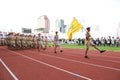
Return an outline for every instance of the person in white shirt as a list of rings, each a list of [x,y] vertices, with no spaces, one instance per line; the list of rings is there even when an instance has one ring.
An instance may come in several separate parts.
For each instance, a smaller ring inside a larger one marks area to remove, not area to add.
[[[63,51],[61,48],[59,40],[58,32],[56,30],[54,38],[54,45],[55,49],[54,47],[54,53],[58,53],[57,52],[56,50],[58,46],[60,48],[60,52],[64,52]]]

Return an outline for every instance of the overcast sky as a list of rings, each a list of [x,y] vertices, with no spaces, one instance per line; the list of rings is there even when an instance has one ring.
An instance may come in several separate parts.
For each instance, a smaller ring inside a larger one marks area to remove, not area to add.
[[[120,25],[120,0],[0,0],[0,29],[6,31],[11,31],[9,30],[16,31],[21,31],[22,26],[23,27],[35,29],[37,25],[37,18],[42,15],[47,15],[50,20],[50,25],[52,30],[55,26],[55,20],[58,19],[63,19],[65,20],[65,24],[68,25],[71,23],[73,17],[76,17],[78,20],[85,28],[89,26],[92,28],[93,36],[94,34],[94,33],[98,35],[98,34],[103,35],[116,35],[118,26],[119,23]]]

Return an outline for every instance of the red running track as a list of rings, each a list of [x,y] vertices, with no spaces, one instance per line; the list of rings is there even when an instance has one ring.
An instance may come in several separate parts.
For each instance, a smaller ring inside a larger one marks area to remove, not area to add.
[[[0,47],[0,80],[120,80],[120,52],[108,51],[104,52],[106,53],[100,54],[98,51],[94,50],[89,50],[89,53],[90,59],[85,59],[84,56],[84,49],[76,49],[64,48],[62,53],[58,52],[59,53],[55,54],[52,47],[45,49],[47,50],[42,50],[39,52],[38,53],[37,49],[18,50],[13,50],[15,51],[8,50],[4,45],[4,47]]]

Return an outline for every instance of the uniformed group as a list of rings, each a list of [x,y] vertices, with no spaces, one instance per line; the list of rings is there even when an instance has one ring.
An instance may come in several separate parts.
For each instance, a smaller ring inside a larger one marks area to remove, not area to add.
[[[13,33],[9,33],[7,39],[6,40],[8,48],[9,49],[25,49],[34,48],[38,48],[40,45],[40,47],[45,49],[47,46],[51,46],[52,41],[48,40],[47,36],[42,36],[39,32],[38,36],[34,35],[26,35],[18,33],[17,34]]]

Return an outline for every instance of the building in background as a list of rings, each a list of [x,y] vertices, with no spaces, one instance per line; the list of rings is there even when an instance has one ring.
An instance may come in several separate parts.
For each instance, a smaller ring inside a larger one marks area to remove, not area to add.
[[[63,33],[66,33],[67,31],[67,25],[64,25],[63,29]]]
[[[49,33],[50,29],[50,22],[47,16],[45,15],[41,15],[43,16],[38,17],[37,22],[37,28],[34,29],[36,33]]]
[[[55,23],[55,30],[59,32],[64,33],[66,32],[66,25],[64,25],[64,20],[60,19],[61,20],[56,20]]]
[[[27,33],[32,33],[32,29],[30,28],[22,28],[22,33],[29,34]]]

